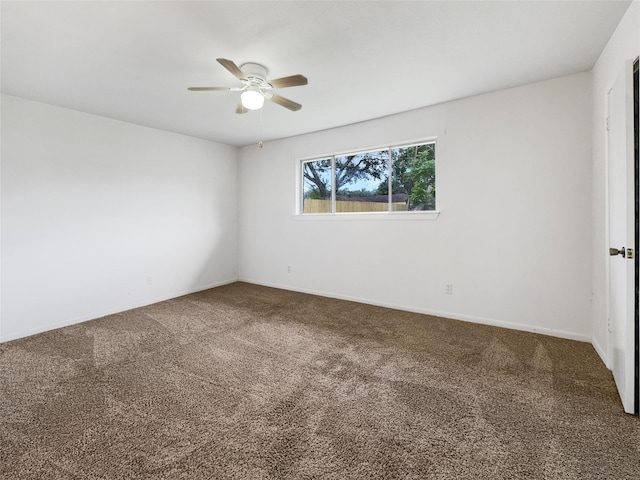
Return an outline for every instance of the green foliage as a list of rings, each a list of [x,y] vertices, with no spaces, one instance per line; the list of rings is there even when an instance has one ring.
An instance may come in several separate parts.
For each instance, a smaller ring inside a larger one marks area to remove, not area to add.
[[[413,166],[408,175],[411,179],[412,187],[409,193],[409,210],[419,209],[420,210],[430,210],[435,209],[435,160],[433,157],[433,147],[431,144],[430,148],[417,153]]]
[[[411,147],[392,149],[392,177],[391,182],[393,194],[403,193],[407,195],[407,210],[435,210],[435,151],[434,144],[425,144]],[[386,193],[389,184],[386,177],[378,188],[378,194]]]
[[[367,190],[363,188],[359,190],[340,190],[336,192],[336,196],[347,197],[370,197],[378,194],[375,190]]]
[[[321,193],[319,188],[315,187],[314,187],[310,190],[305,192],[304,197],[306,199],[313,199],[322,200],[327,198],[323,197]]]

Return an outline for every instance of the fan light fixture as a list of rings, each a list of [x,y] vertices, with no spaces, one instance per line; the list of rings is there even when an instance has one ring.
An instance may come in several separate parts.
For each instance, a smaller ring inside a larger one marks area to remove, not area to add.
[[[264,103],[264,96],[262,95],[257,87],[250,87],[241,94],[241,102],[243,106],[247,109],[252,110],[256,110],[262,108]]]

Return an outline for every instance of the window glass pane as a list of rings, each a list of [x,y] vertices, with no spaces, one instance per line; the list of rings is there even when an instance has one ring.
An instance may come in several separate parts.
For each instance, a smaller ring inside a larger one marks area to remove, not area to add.
[[[389,208],[388,183],[388,161],[389,149],[336,157],[335,164],[336,208],[336,213],[353,212],[371,212],[382,211],[387,212]]]
[[[391,149],[392,161],[392,211],[412,211],[435,210],[436,191],[435,186],[435,143],[425,144]]]
[[[303,188],[303,213],[331,213],[331,194],[332,190],[331,179],[331,158],[304,162],[302,164]]]

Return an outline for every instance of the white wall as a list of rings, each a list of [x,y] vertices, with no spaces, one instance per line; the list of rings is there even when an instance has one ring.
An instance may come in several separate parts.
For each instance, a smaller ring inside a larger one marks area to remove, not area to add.
[[[135,307],[235,280],[237,276],[237,211],[236,207],[237,149],[223,145],[3,95],[1,147],[2,173],[2,306],[0,340],[4,341]]]
[[[593,335],[592,342],[605,363],[609,366],[608,351],[607,317],[608,317],[606,298],[607,293],[608,235],[606,220],[606,172],[607,168],[606,157],[606,130],[605,126],[607,93],[622,70],[625,61],[634,59],[640,54],[640,1],[636,0],[631,5],[612,36],[593,69],[592,121],[593,163],[592,207],[593,217],[592,244],[593,305],[592,310]]]
[[[590,195],[591,191],[591,74],[585,73],[466,99],[341,128],[265,143],[263,150],[251,145],[241,150],[239,176],[239,277],[246,281],[429,313],[590,341],[591,245]],[[297,159],[422,138],[437,135],[437,186],[440,217],[431,221],[359,216],[308,220],[295,217]],[[453,284],[453,295],[443,294],[447,283]]]

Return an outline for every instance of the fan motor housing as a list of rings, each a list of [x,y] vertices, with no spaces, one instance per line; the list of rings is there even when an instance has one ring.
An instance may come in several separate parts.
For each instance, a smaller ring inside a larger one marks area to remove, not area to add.
[[[249,81],[254,81],[258,84],[267,84],[267,75],[268,71],[263,65],[255,63],[244,63],[239,67],[246,76]]]

